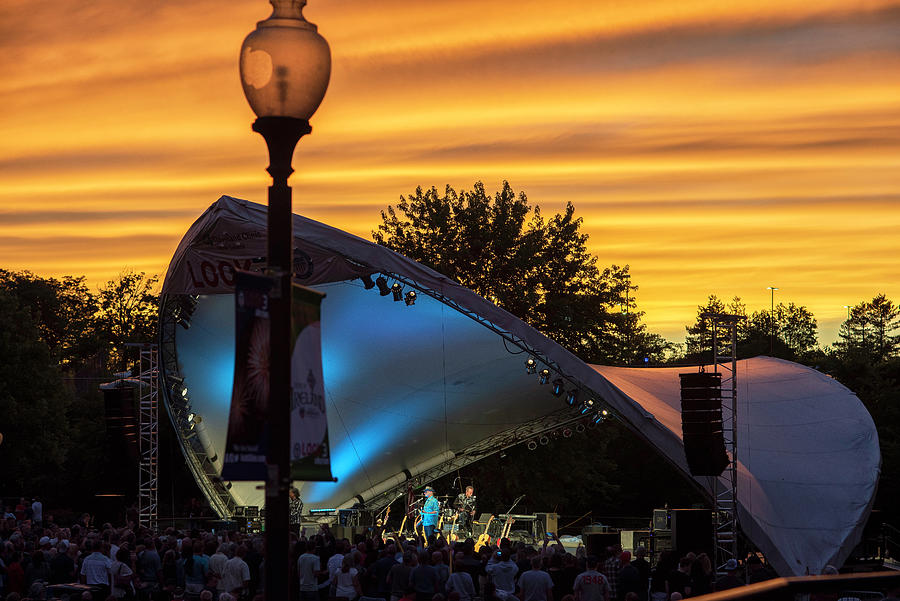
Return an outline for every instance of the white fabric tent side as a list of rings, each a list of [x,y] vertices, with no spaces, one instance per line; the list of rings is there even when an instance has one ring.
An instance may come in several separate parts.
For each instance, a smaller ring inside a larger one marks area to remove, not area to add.
[[[769,357],[759,357],[738,362],[738,484],[739,518],[743,531],[765,551],[766,555],[781,574],[817,574],[827,564],[841,565],[861,536],[875,493],[881,466],[877,435],[872,419],[852,392],[831,378],[808,367]],[[679,373],[697,370],[685,368],[639,369],[592,366],[620,391],[654,414],[656,425],[643,429],[655,446],[672,446],[671,456],[686,474],[684,455],[673,450],[681,444]],[[705,478],[695,478],[708,491],[712,483]]]
[[[745,534],[768,556],[783,576],[817,572],[827,562],[842,562],[859,538],[874,497],[880,462],[877,435],[870,417],[853,393],[825,375],[795,364],[764,357],[741,362],[739,373],[741,408],[739,416],[739,514]],[[634,369],[591,366],[512,315],[442,275],[388,249],[323,224],[294,215],[295,270],[304,277],[298,282],[308,285],[340,284],[361,275],[383,273],[403,278],[444,305],[460,311],[485,328],[527,350],[570,382],[575,382],[602,398],[622,421],[687,474],[680,432],[678,373],[687,369]],[[196,294],[211,295],[232,293],[234,268],[257,269],[264,264],[266,206],[223,196],[194,223],[179,245],[166,276],[162,295]],[[513,411],[519,389],[510,374],[492,385],[510,387],[496,390],[491,397],[510,406],[496,408]],[[466,450],[441,444],[422,450],[422,459]],[[386,478],[405,473],[411,465],[399,456]],[[361,486],[337,504],[367,491]],[[365,399],[346,399],[363,408]],[[390,382],[391,373],[377,376]],[[547,414],[559,406],[550,404]],[[453,427],[465,427],[460,420]]]

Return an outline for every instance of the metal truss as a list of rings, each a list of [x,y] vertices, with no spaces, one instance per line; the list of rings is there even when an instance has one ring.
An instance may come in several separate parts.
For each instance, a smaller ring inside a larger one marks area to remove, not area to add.
[[[721,389],[723,434],[725,449],[730,461],[723,474],[717,478],[711,478],[711,490],[714,500],[714,540],[716,552],[716,567],[721,566],[730,558],[738,559],[738,541],[739,525],[737,511],[737,365],[737,325],[746,317],[739,315],[711,313],[702,313],[701,318],[709,321],[712,337],[712,371],[722,373]]]
[[[138,509],[140,526],[156,531],[158,524],[158,494],[159,422],[158,349],[157,344],[128,345],[139,347],[139,370],[138,377],[142,384],[139,388],[139,447],[140,453],[138,499]]]
[[[412,476],[406,481],[393,486],[375,497],[366,501],[366,509],[382,510],[405,491],[410,480],[423,485],[486,457],[526,441],[585,420],[585,416],[572,409],[563,409],[549,415],[522,424],[514,428],[482,440],[457,453],[454,457],[434,467]]]

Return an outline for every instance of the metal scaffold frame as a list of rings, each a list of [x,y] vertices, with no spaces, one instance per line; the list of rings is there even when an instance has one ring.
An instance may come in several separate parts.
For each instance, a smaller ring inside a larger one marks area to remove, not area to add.
[[[722,475],[717,478],[711,478],[711,489],[714,499],[714,542],[716,553],[716,566],[723,566],[728,559],[738,559],[738,542],[739,524],[737,512],[737,377],[737,325],[746,318],[741,315],[713,313],[702,313],[700,317],[709,322],[711,331],[712,369],[717,373],[721,371],[722,427],[725,449],[729,459],[729,463]]]
[[[141,526],[156,530],[158,523],[158,475],[159,443],[159,391],[158,348],[156,344],[140,344],[139,349],[139,378],[141,382],[139,405],[139,447],[140,453],[138,497],[139,522]]]

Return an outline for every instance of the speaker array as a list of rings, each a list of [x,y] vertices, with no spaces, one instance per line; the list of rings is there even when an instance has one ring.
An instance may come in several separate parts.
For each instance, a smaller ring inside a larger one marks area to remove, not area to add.
[[[682,430],[685,453],[690,472],[693,476],[720,476],[729,463],[724,441],[722,417],[721,373],[711,372],[679,373],[681,384]]]

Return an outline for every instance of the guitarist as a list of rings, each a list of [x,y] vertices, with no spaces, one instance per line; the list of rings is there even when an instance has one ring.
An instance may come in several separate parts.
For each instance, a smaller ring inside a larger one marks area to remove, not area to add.
[[[434,495],[434,489],[427,485],[424,491],[426,499],[425,503],[421,511],[421,520],[424,531],[425,541],[429,540],[434,534],[438,522],[440,506],[438,499]]]
[[[474,494],[474,487],[470,485],[466,487],[465,492],[457,495],[454,506],[459,515],[458,522],[460,532],[465,532],[467,536],[472,535],[472,525],[476,511],[476,498]]]

